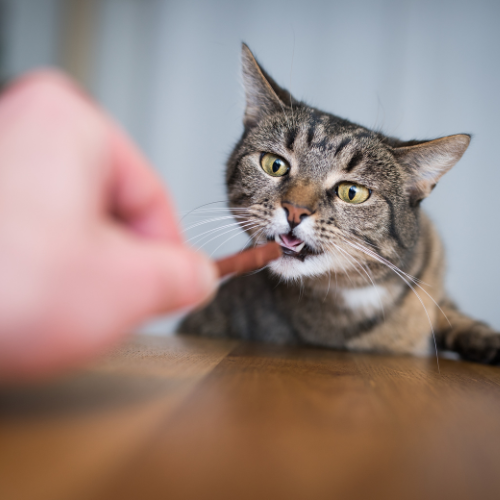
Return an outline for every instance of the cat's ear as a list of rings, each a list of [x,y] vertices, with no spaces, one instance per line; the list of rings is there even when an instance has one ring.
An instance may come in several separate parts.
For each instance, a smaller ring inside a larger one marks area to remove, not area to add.
[[[437,183],[439,179],[455,165],[460,159],[469,145],[470,141],[470,136],[466,134],[458,134],[416,144],[408,146],[397,147],[393,150],[397,161],[405,167],[410,175],[408,184],[407,186],[412,200],[415,204],[428,196]]]
[[[246,127],[253,127],[266,115],[279,110],[289,109],[292,104],[296,102],[288,92],[277,85],[273,80],[258,63],[254,56],[246,44],[242,42],[242,66],[243,80],[246,97],[246,106],[244,118],[244,123]]]

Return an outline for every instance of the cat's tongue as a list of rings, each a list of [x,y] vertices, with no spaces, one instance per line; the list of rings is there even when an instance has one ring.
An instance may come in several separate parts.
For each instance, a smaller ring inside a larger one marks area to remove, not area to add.
[[[292,232],[287,234],[283,234],[279,235],[279,239],[278,243],[284,247],[285,247],[296,252],[300,252],[304,246],[305,242],[303,240],[299,239],[292,235]]]

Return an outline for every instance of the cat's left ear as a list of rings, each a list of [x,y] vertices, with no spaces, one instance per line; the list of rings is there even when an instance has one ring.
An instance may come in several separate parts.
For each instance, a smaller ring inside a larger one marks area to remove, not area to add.
[[[243,81],[246,97],[246,106],[244,120],[245,127],[252,127],[258,123],[263,117],[276,111],[288,110],[292,104],[297,103],[289,92],[281,88],[265,71],[259,64],[250,50],[244,42],[242,45],[242,63]]]
[[[437,183],[439,179],[455,165],[460,159],[469,145],[470,141],[470,136],[466,134],[458,134],[430,141],[424,142],[414,145],[394,148],[393,152],[397,161],[405,167],[410,175],[410,177],[407,187],[413,202],[417,203],[428,196]]]

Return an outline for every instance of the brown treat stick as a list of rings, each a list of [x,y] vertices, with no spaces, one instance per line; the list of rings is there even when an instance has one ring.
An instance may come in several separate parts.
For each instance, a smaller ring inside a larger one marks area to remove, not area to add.
[[[256,247],[216,261],[216,265],[219,271],[220,279],[230,274],[241,274],[253,271],[263,267],[273,260],[277,259],[283,254],[280,246],[277,242],[272,242],[262,246]]]

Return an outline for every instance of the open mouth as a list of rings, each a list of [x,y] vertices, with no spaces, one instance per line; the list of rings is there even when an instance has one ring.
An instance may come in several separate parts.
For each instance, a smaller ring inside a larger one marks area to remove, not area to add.
[[[307,245],[304,241],[294,236],[291,230],[289,233],[277,235],[274,237],[275,241],[281,246],[284,256],[288,256],[304,261],[308,255],[315,255],[319,253]]]

